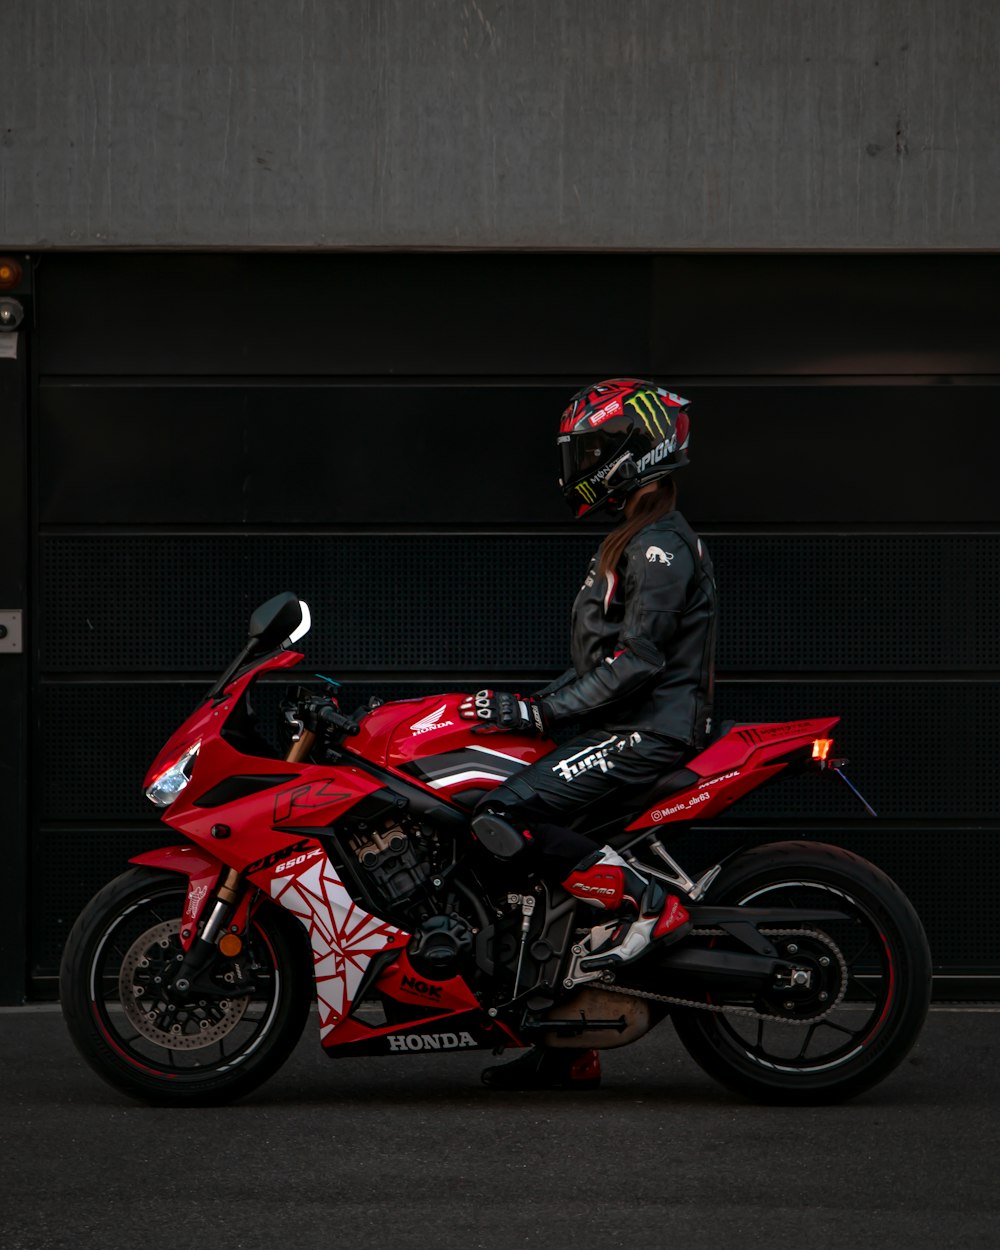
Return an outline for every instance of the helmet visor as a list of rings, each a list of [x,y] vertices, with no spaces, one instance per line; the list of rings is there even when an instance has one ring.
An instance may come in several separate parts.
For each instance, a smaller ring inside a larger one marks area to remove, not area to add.
[[[624,448],[632,428],[629,418],[619,417],[607,421],[595,429],[578,431],[566,436],[560,447],[562,462],[562,482],[568,485],[582,478],[589,478],[605,465],[610,463]]]

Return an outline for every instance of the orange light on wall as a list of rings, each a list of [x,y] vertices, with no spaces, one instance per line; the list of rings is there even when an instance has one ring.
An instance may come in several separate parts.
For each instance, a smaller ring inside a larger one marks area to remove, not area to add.
[[[833,745],[833,739],[820,738],[813,741],[812,754],[813,759],[822,761],[826,761],[829,755]]]
[[[19,283],[23,274],[22,268],[17,261],[6,257],[0,257],[0,290],[9,290]]]

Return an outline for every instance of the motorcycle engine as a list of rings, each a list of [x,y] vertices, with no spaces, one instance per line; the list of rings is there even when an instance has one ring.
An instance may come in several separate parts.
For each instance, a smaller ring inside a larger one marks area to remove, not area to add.
[[[407,951],[410,962],[418,973],[430,980],[446,980],[460,973],[474,958],[474,938],[473,931],[466,921],[456,915],[439,914],[429,917],[419,925],[410,941]]]
[[[381,830],[352,835],[349,844],[360,865],[391,904],[403,903],[412,898],[426,884],[431,872],[427,858],[416,844],[418,835],[410,824],[388,823]]]

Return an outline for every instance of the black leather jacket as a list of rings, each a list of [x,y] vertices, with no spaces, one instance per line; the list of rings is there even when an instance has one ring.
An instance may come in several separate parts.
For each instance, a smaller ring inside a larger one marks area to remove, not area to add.
[[[572,608],[572,669],[538,693],[546,718],[556,721],[579,717],[617,731],[645,730],[700,748],[711,731],[714,668],[716,592],[712,565],[706,549],[681,514],[675,510],[641,530],[627,546],[614,579],[598,579],[596,553]]]

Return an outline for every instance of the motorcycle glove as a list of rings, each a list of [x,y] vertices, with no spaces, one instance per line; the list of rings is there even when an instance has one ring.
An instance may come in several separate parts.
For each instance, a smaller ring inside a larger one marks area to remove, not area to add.
[[[459,706],[459,715],[466,720],[479,720],[505,730],[513,732],[545,734],[545,717],[540,703],[535,697],[483,689],[465,699]]]

